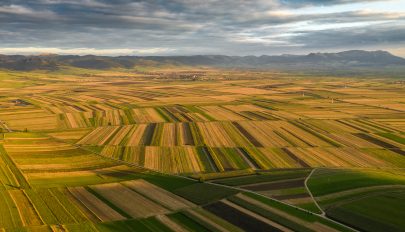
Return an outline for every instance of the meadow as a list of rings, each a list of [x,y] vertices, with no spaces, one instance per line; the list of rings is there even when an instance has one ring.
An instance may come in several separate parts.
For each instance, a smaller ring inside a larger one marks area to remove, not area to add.
[[[0,70],[0,206],[0,231],[251,231],[351,231],[355,230],[376,231],[404,231],[403,196],[405,189],[405,86],[394,78],[366,78],[322,76],[276,72],[178,68],[161,68],[153,70],[117,70],[99,71],[80,69],[71,70],[22,72]]]

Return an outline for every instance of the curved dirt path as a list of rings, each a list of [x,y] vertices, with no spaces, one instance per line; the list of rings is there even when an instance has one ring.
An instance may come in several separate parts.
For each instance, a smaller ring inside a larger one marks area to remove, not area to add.
[[[320,211],[322,216],[326,216],[326,215],[325,211],[321,208],[316,200],[313,196],[313,195],[308,186],[307,183],[310,178],[315,171],[316,169],[315,167],[310,173],[305,180],[304,184],[306,189],[306,190],[310,196],[312,200],[318,208]]]

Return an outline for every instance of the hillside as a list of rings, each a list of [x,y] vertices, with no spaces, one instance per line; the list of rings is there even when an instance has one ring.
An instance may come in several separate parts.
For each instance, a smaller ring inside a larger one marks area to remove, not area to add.
[[[336,53],[311,53],[307,55],[253,56],[234,56],[212,55],[178,56],[127,56],[113,57],[88,55],[84,56],[64,55],[47,55],[33,56],[11,55],[0,55],[0,68],[15,70],[54,70],[64,66],[92,69],[98,69],[102,70],[114,68],[124,68],[128,69],[147,64],[150,66],[162,66],[166,65],[183,66],[203,66],[225,68],[248,68],[271,69],[301,69],[305,70],[314,68],[319,69],[354,68],[373,68],[375,69],[389,67],[405,67],[405,59],[393,55],[385,51],[373,51],[352,50]]]

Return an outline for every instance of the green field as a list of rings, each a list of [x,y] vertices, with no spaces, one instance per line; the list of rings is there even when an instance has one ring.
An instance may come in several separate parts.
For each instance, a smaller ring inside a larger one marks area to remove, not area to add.
[[[374,196],[364,197],[340,205],[335,208],[331,208],[326,213],[333,218],[340,221],[345,222],[357,228],[369,231],[402,231],[405,225],[403,220],[397,216],[402,214],[405,206],[404,203],[405,190],[400,190],[402,191],[386,192]]]

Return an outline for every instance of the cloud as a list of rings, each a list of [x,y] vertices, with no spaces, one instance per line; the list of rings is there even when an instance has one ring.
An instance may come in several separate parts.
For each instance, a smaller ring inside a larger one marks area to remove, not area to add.
[[[26,7],[17,5],[7,5],[9,6],[4,6],[0,7],[0,13],[18,14],[32,14],[33,12],[33,11]]]
[[[381,25],[374,25],[366,27],[359,27],[335,29],[316,31],[303,31],[297,36],[291,38],[292,42],[297,43],[301,43],[310,48],[326,48],[330,47],[339,48],[351,48],[371,46],[380,46],[384,44],[405,44],[405,25],[379,24]]]
[[[5,0],[0,2],[0,20],[2,25],[0,31],[0,44],[4,49],[8,48],[17,53],[23,53],[23,47],[32,52],[47,48],[60,49],[56,53],[63,53],[122,54],[161,54],[185,55],[198,54],[260,55],[291,52],[296,53],[312,50],[320,50],[352,47],[362,41],[364,46],[380,46],[400,44],[404,42],[402,36],[387,36],[393,34],[392,25],[403,25],[405,21],[404,12],[386,11],[369,1],[327,0],[323,1],[293,0],[209,0],[205,1],[189,0],[28,0]],[[389,1],[384,5],[394,7],[398,1]],[[387,33],[387,35],[379,35],[377,29],[372,29],[376,24],[381,33]],[[312,8],[307,13],[307,7]]]
[[[45,53],[67,55],[90,55],[88,54],[107,56],[132,55],[151,55],[159,53],[159,54],[168,52],[172,50],[167,48],[134,49],[125,48],[123,49],[107,49],[85,48],[63,49],[59,48],[45,47],[0,47],[0,53],[5,54],[30,54],[28,55],[37,54],[41,54]]]
[[[319,5],[326,6],[344,4],[349,4],[366,2],[370,2],[375,1],[373,2],[382,1],[380,0],[282,0],[281,2],[283,5],[299,7],[310,6]]]
[[[38,19],[38,18],[50,20],[51,19],[55,19],[56,17],[56,13],[55,15],[52,11],[44,10],[35,10],[31,8],[25,6],[19,5],[9,4],[11,5],[6,5],[0,6],[0,17],[6,18],[6,15],[13,15],[19,17],[29,16],[27,17]],[[13,18],[15,17],[10,16]]]

